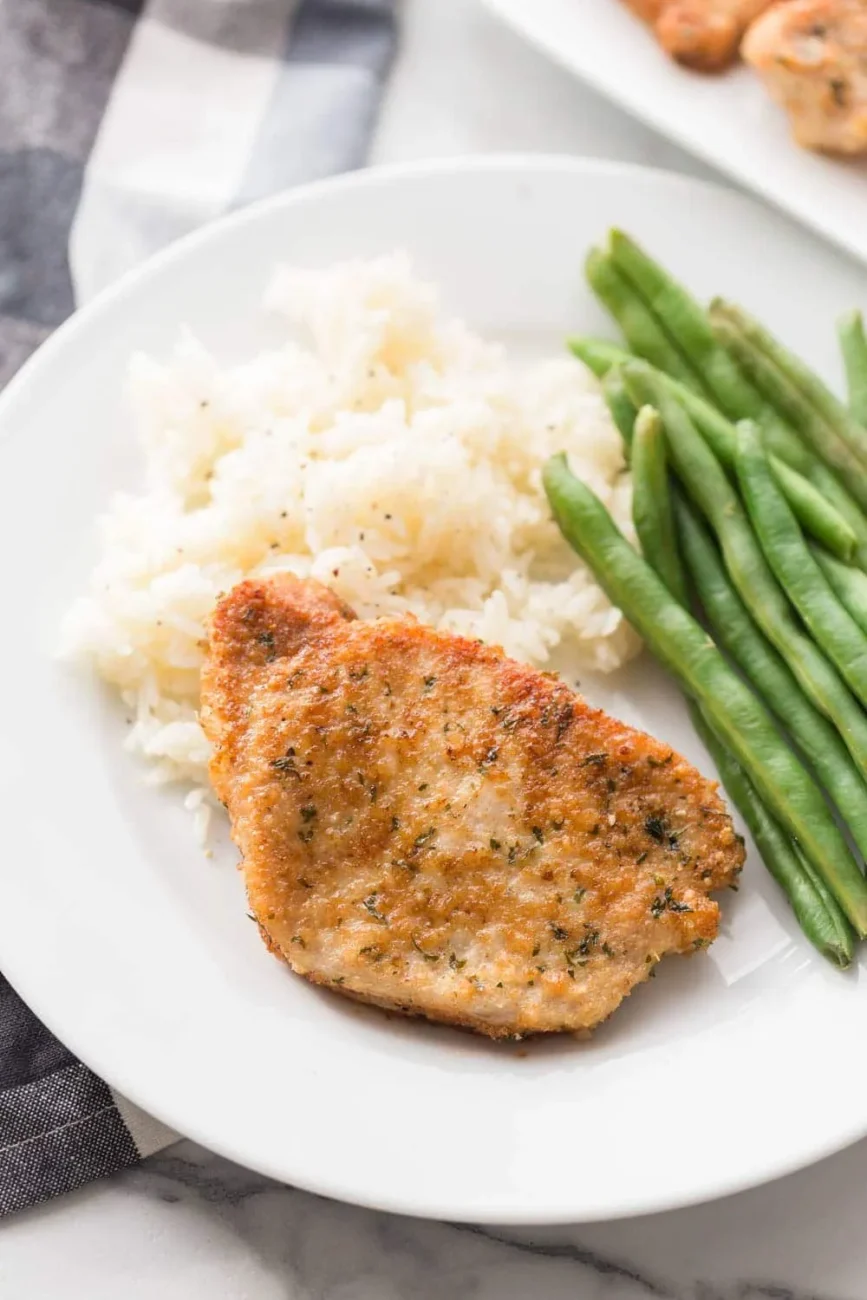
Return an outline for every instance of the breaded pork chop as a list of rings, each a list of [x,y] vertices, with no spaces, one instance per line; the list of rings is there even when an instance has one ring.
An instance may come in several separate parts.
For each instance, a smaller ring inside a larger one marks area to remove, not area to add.
[[[646,22],[650,24],[661,46],[676,61],[701,71],[717,71],[727,66],[736,58],[741,39],[748,26],[771,4],[773,0],[626,0],[627,4]]]
[[[688,953],[711,942],[717,932],[718,908],[708,893],[733,883],[744,853],[715,787],[668,747],[590,707],[558,680],[506,658],[502,651],[404,619],[359,620],[325,587],[283,575],[240,584],[221,601],[212,620],[208,660],[202,676],[202,722],[214,748],[212,784],[229,811],[252,910],[269,945],[298,973],[361,1000],[498,1036],[591,1028],[605,1019],[666,953]]]
[[[796,142],[808,148],[846,154],[867,152],[867,4],[862,0],[791,0],[774,5],[750,30],[742,48],[745,60],[758,72],[772,97],[788,112]]]

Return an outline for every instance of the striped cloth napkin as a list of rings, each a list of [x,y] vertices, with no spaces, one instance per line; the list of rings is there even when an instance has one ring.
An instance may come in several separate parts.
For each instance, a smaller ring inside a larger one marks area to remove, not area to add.
[[[0,384],[10,377],[31,351],[82,301],[158,248],[211,218],[280,188],[363,164],[396,40],[395,0],[14,0],[0,7]],[[26,1207],[132,1164],[176,1137],[115,1094],[45,1030],[0,974],[0,1215]]]

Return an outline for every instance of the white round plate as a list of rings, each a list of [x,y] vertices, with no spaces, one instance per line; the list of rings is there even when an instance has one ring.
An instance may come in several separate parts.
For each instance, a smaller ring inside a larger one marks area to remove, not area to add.
[[[834,315],[864,297],[865,283],[847,263],[778,216],[734,194],[665,175],[579,160],[494,158],[378,171],[321,183],[233,216],[176,245],[81,312],[46,344],[0,399],[0,543],[6,616],[0,648],[0,764],[4,849],[0,866],[0,967],[50,1028],[112,1085],[169,1125],[241,1163],[323,1194],[400,1212],[459,1220],[532,1223],[599,1219],[667,1208],[746,1187],[823,1156],[867,1132],[867,993],[862,972],[839,975],[809,949],[753,851],[740,894],[725,898],[725,931],[708,955],[668,963],[588,1042],[562,1039],[507,1046],[379,1013],[314,989],[269,957],[245,913],[241,882],[228,847],[211,863],[200,855],[178,793],[155,793],[122,750],[123,716],[107,693],[53,656],[61,614],[82,586],[95,553],[93,520],[115,488],[137,484],[140,468],[122,393],[126,360],[136,348],[166,353],[185,322],[223,357],[237,359],[267,339],[257,305],[274,262],[319,263],[406,247],[422,273],[440,282],[447,305],[478,327],[524,348],[561,353],[566,332],[608,328],[582,283],[584,251],[614,222],[627,227],[703,296],[719,291],[741,300],[826,371],[832,363]],[[646,658],[615,679],[583,682],[592,701],[666,739],[710,771],[672,687]]]

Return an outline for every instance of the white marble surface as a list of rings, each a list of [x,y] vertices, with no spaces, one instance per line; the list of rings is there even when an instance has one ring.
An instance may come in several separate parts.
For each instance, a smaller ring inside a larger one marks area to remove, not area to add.
[[[0,1229],[0,1300],[253,1300],[441,1300],[471,1297],[475,1300],[632,1300],[790,1300],[812,1297],[867,1299],[867,1231],[863,1228],[867,1162],[867,1143],[779,1183],[717,1203],[651,1218],[531,1233],[479,1230],[403,1220],[322,1201],[244,1171],[184,1142],[126,1174],[5,1222]],[[640,161],[706,175],[708,171],[585,90],[500,28],[471,0],[407,0],[404,48],[379,129],[374,156],[378,161],[496,149],[564,151]]]
[[[776,1185],[706,1206],[654,1217],[595,1226],[527,1232],[449,1226],[397,1218],[328,1202],[276,1185],[183,1142],[136,1170],[5,1222],[0,1233],[0,1295],[7,1300],[263,1300],[563,1300],[802,1300],[819,1297],[859,1300],[867,1291],[867,1236],[864,1231],[862,1190],[867,1174],[867,1146],[858,1147]]]

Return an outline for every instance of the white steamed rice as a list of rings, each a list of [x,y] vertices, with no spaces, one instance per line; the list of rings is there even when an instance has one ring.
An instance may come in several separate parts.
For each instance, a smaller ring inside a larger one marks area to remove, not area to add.
[[[188,334],[166,364],[140,355],[131,364],[130,387],[146,459],[146,483],[140,494],[118,496],[100,523],[101,555],[87,594],[71,611],[65,628],[67,649],[87,658],[120,692],[133,718],[126,747],[149,760],[151,779],[191,781],[189,804],[205,821],[208,747],[196,717],[206,622],[218,596],[242,579],[286,569],[327,582],[363,617],[408,612],[428,623],[502,645],[511,656],[542,666],[561,643],[583,667],[610,672],[638,649],[635,636],[561,539],[550,518],[540,479],[540,467],[551,452],[566,449],[573,471],[594,488],[629,534],[631,491],[619,441],[593,377],[568,357],[516,369],[502,351],[441,314],[436,289],[416,278],[406,256],[397,255],[316,271],[282,269],[268,294],[268,306],[284,317],[294,340],[243,365],[224,369]]]

